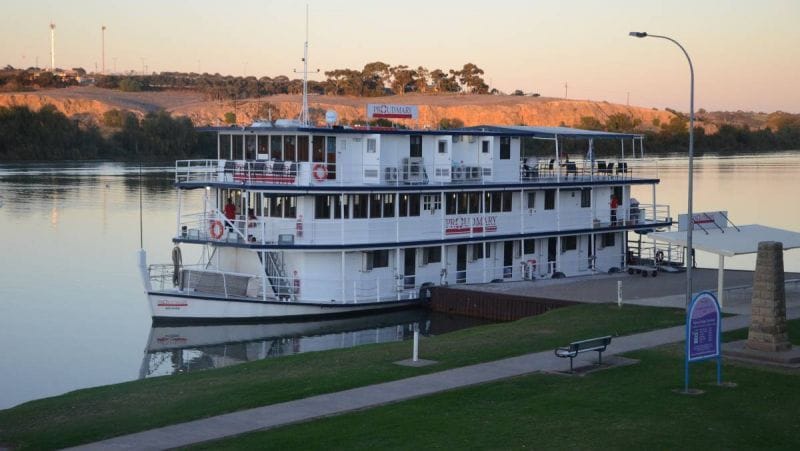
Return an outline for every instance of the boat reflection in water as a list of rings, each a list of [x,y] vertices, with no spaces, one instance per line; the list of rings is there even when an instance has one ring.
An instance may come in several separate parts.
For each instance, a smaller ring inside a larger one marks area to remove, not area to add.
[[[415,324],[422,335],[430,336],[487,323],[491,321],[432,312],[423,308],[355,317],[297,322],[278,322],[259,324],[240,324],[173,326],[154,326],[151,330],[140,372],[140,378],[144,378],[212,368],[218,368],[251,361],[306,352],[352,347],[365,344],[394,342],[412,338]]]

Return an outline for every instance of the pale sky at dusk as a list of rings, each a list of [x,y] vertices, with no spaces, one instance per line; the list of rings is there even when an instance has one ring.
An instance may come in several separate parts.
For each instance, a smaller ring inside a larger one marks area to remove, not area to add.
[[[627,36],[630,30],[670,36],[682,43],[693,59],[696,77],[696,109],[719,110],[786,111],[800,113],[800,0],[557,1],[525,0],[463,1],[380,1],[310,0],[310,67],[324,71],[339,68],[361,69],[369,61],[454,70],[471,61],[487,72],[483,75],[490,85],[508,93],[516,89],[562,98],[567,81],[569,98],[600,100],[624,104],[629,92],[631,105],[688,110],[689,74],[686,58],[674,44],[660,39],[637,39]],[[101,65],[101,25],[106,25],[106,69],[142,71],[142,57],[149,71],[197,71],[236,75],[291,75],[292,69],[301,69],[306,3],[283,1],[196,1],[32,0],[4,4],[0,18],[0,64],[29,67],[38,60],[40,67],[49,67],[49,21],[56,22],[56,66],[65,68],[80,67],[90,70]],[[310,79],[325,79],[320,73]]]

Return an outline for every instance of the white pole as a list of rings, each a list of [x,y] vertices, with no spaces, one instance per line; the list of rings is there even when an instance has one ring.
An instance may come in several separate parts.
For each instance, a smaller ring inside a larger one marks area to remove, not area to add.
[[[618,307],[622,308],[622,281],[620,280],[618,281],[617,282],[617,298]]]
[[[414,324],[413,347],[412,359],[413,363],[418,361],[419,347],[419,328],[418,324]]]
[[[719,256],[718,275],[718,281],[717,296],[720,308],[724,306],[723,298],[724,296],[724,257],[721,253]]]

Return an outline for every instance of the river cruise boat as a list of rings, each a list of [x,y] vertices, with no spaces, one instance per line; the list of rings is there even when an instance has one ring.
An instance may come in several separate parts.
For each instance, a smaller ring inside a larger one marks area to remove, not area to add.
[[[579,276],[627,270],[629,252],[627,234],[669,227],[672,222],[668,205],[656,205],[657,176],[642,158],[642,135],[581,130],[562,127],[482,126],[445,130],[413,130],[371,127],[305,126],[296,121],[259,122],[247,127],[220,127],[205,129],[217,135],[217,159],[176,161],[175,180],[179,198],[172,264],[147,266],[143,253],[140,264],[154,321],[245,320],[339,314],[406,307],[424,302],[433,286]],[[199,211],[184,211],[182,199],[187,190],[202,190],[203,206]],[[201,246],[202,256],[199,264],[183,265],[180,246]],[[630,195],[633,187],[643,185],[652,193],[652,204],[640,203]],[[595,159],[593,147],[613,148],[614,158]]]

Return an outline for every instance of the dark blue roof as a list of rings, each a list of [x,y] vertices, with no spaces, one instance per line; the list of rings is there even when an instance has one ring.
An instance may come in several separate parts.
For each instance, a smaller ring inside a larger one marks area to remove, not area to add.
[[[331,133],[340,134],[372,134],[405,135],[413,134],[417,135],[454,136],[516,136],[548,139],[563,138],[602,139],[624,139],[643,138],[643,134],[605,132],[564,127],[505,126],[487,125],[476,126],[442,130],[428,130],[394,129],[383,127],[360,127],[356,128],[344,127],[307,127],[299,126],[277,127],[250,126],[244,127],[199,127],[197,131],[225,133],[230,132],[249,133],[286,131],[303,132],[319,134]]]

